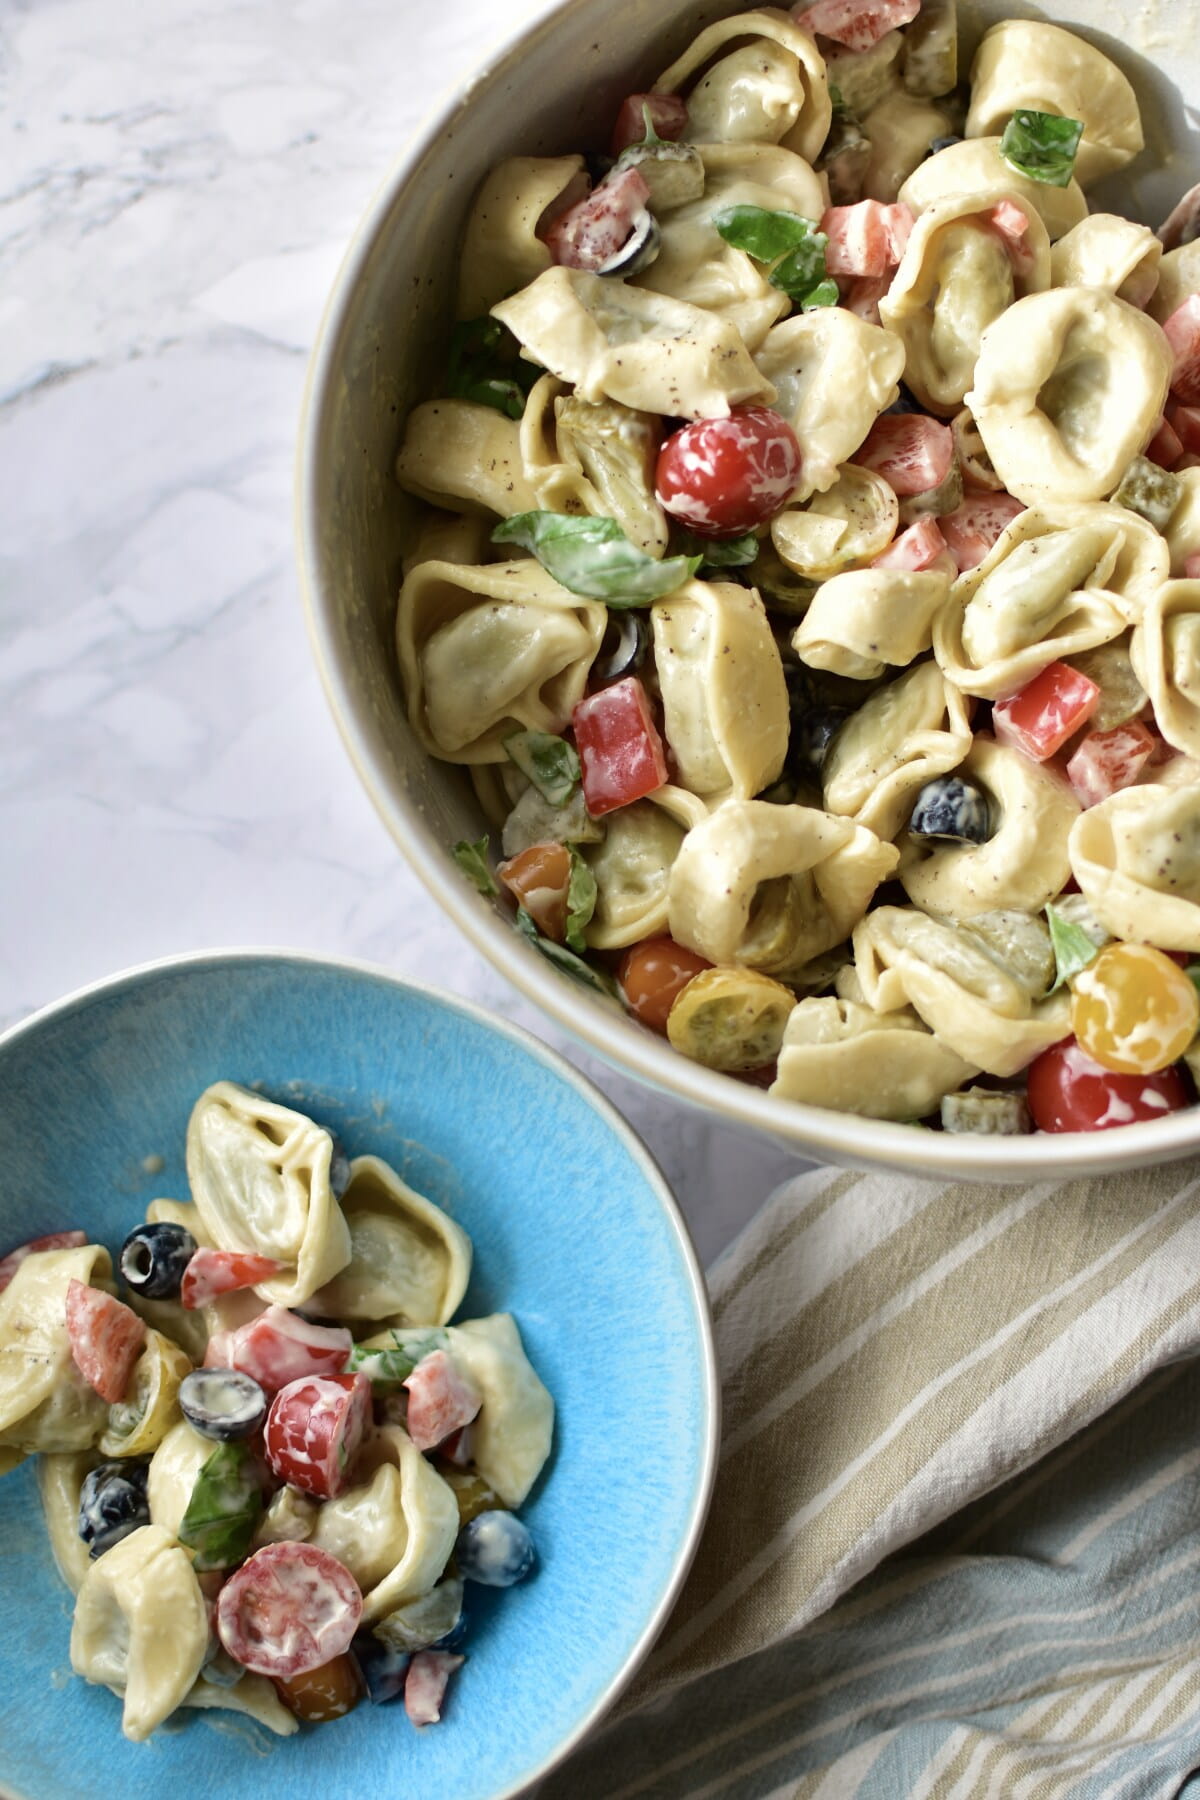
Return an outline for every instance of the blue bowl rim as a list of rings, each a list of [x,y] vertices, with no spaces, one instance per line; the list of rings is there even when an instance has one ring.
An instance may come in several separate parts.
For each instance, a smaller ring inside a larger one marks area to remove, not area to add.
[[[0,1033],[0,1056],[48,1023],[79,1011],[95,1000],[134,988],[147,977],[185,970],[200,970],[240,963],[273,963],[347,972],[416,995],[507,1039],[558,1077],[567,1081],[607,1126],[641,1170],[671,1228],[687,1277],[703,1351],[701,1370],[705,1418],[703,1452],[687,1530],[670,1575],[628,1659],[572,1731],[537,1768],[495,1795],[493,1800],[513,1800],[554,1771],[604,1718],[649,1654],[679,1594],[698,1547],[707,1516],[715,1482],[720,1436],[721,1391],[706,1282],[684,1216],[654,1157],[605,1095],[566,1059],[521,1027],[487,1012],[481,1005],[359,959],[295,950],[246,946],[175,954],[138,964],[87,984],[17,1020]],[[34,1800],[10,1788],[0,1779],[0,1800]]]

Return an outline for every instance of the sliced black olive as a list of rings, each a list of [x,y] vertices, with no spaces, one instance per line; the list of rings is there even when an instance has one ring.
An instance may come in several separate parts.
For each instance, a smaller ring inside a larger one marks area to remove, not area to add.
[[[129,1234],[122,1247],[119,1260],[120,1271],[127,1286],[135,1293],[145,1298],[165,1298],[178,1296],[184,1271],[197,1248],[196,1239],[183,1227],[175,1223],[163,1222],[143,1225]]]
[[[929,146],[928,155],[933,156],[941,151],[964,141],[960,135],[954,134],[947,134],[933,139]]]
[[[608,686],[636,672],[644,663],[649,641],[649,627],[644,615],[633,609],[610,613],[598,655],[589,672],[589,688],[594,690]]]
[[[602,276],[630,277],[641,272],[655,260],[661,246],[661,235],[657,222],[648,210],[643,209],[637,218],[632,232],[621,249],[595,271]]]
[[[978,845],[990,841],[992,830],[988,796],[979,785],[960,775],[947,775],[925,784],[918,794],[909,823],[910,834],[917,839]]]
[[[148,1463],[135,1457],[101,1463],[86,1475],[80,1490],[78,1522],[78,1532],[94,1560],[122,1539],[150,1521],[147,1487]]]
[[[195,1431],[206,1438],[225,1441],[248,1436],[258,1428],[267,1413],[267,1399],[263,1388],[248,1374],[228,1368],[204,1368],[194,1370],[183,1379],[178,1394],[180,1408],[185,1418]]]
[[[889,414],[907,414],[918,413],[924,410],[908,388],[900,382],[898,398],[886,409]]]
[[[851,715],[850,710],[831,706],[813,705],[793,717],[787,761],[790,768],[801,774],[820,775],[834,737]]]

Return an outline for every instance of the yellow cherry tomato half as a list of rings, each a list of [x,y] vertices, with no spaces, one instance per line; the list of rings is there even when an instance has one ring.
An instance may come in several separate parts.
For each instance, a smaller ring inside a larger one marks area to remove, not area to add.
[[[1200,1024],[1200,997],[1185,971],[1160,950],[1139,944],[1116,942],[1108,944],[1072,981],[1072,1029],[1081,1047],[1094,1061],[1115,1072],[1139,1075],[1162,1070],[1178,1060],[1191,1043]]]
[[[355,1707],[364,1696],[365,1685],[356,1660],[351,1653],[345,1652],[323,1665],[288,1678],[277,1678],[274,1684],[282,1702],[297,1718],[312,1723],[326,1722],[345,1715]]]

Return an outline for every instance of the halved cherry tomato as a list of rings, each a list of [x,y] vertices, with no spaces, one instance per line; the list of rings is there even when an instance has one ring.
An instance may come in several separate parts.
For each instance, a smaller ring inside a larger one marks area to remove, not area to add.
[[[21,1264],[30,1255],[47,1251],[82,1247],[89,1241],[86,1234],[81,1228],[52,1233],[32,1240],[11,1250],[0,1261],[0,1293],[9,1285]]]
[[[542,234],[543,240],[557,264],[571,268],[592,271],[600,269],[614,257],[629,240],[639,213],[643,211],[649,198],[649,188],[637,169],[629,168],[613,174],[584,199],[558,216]]]
[[[679,96],[667,94],[632,94],[623,101],[616,118],[611,145],[612,156],[616,157],[631,144],[640,143],[646,140],[645,109],[649,111],[650,123],[659,138],[678,141],[687,124],[687,109],[685,101]]]
[[[668,1016],[675,998],[693,977],[712,966],[707,960],[678,944],[668,936],[659,936],[636,943],[625,952],[617,972],[618,985],[629,1009],[639,1021],[665,1036]]]
[[[1179,1060],[1195,1037],[1200,1020],[1200,997],[1188,976],[1169,956],[1145,944],[1114,942],[1103,947],[1095,959],[1073,978],[1071,1020],[1077,1042],[1090,1057],[1107,1069],[1134,1075],[1158,1072]]]
[[[1073,789],[1082,806],[1087,809],[1135,782],[1154,752],[1157,742],[1144,725],[1135,720],[1098,732],[1092,732],[1085,736],[1066,764],[1066,773]]]
[[[264,1437],[266,1459],[277,1478],[321,1500],[335,1498],[348,1486],[351,1466],[371,1421],[371,1385],[365,1374],[358,1373],[303,1378],[287,1385],[274,1396],[266,1423]]]
[[[871,49],[886,33],[912,21],[920,10],[920,0],[815,0],[814,5],[794,7],[792,16],[805,29],[829,38],[854,52]]]
[[[740,535],[769,520],[786,505],[798,485],[802,458],[794,432],[782,415],[767,407],[736,406],[728,417],[695,420],[667,438],[658,455],[655,493],[664,510],[701,535],[714,538]]]
[[[921,414],[885,414],[878,418],[861,446],[852,457],[853,463],[879,473],[900,498],[926,493],[939,488],[949,472],[954,453],[953,433],[947,425]]]
[[[1045,1132],[1095,1131],[1159,1117],[1191,1105],[1192,1097],[1187,1080],[1176,1065],[1153,1074],[1120,1074],[1104,1068],[1085,1053],[1073,1037],[1054,1046],[1035,1059],[1027,1071],[1027,1096],[1034,1123]]]
[[[1100,699],[1100,688],[1082,673],[1059,661],[1048,665],[1022,689],[997,701],[993,708],[993,729],[997,740],[1009,744],[1038,762],[1048,760],[1089,719]]]
[[[73,1360],[89,1385],[111,1405],[125,1398],[131,1374],[145,1340],[146,1325],[133,1311],[110,1295],[73,1278],[68,1283],[65,1306],[66,1327]]]
[[[564,943],[568,916],[568,898],[571,868],[569,852],[565,846],[554,842],[533,844],[497,866],[497,874],[530,915],[543,935],[559,943]]]
[[[326,1663],[288,1678],[276,1678],[274,1685],[283,1703],[297,1718],[311,1723],[324,1722],[343,1716],[353,1709],[365,1695],[365,1684],[357,1662],[351,1652],[345,1652]]]
[[[299,1675],[322,1666],[348,1650],[361,1619],[363,1604],[361,1590],[346,1566],[328,1552],[310,1544],[287,1541],[268,1544],[254,1554],[225,1581],[217,1600],[217,1628],[221,1643],[230,1656],[245,1667],[275,1679],[292,1681]]]
[[[588,696],[574,707],[572,721],[581,767],[581,783],[588,813],[598,817],[653,792],[666,782],[668,773],[664,748],[656,727],[644,687],[637,677],[628,677]]]
[[[1200,294],[1192,294],[1167,318],[1162,327],[1173,353],[1174,363],[1170,386],[1173,394],[1186,405],[1200,404]]]
[[[183,1308],[191,1310],[198,1309],[220,1294],[243,1290],[269,1280],[286,1266],[275,1259],[258,1254],[227,1251],[201,1247],[195,1251],[185,1268],[181,1283],[180,1297]]]

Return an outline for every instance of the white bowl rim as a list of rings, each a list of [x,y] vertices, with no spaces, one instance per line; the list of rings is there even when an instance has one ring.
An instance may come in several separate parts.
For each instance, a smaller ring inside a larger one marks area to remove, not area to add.
[[[1038,1133],[1023,1137],[944,1133],[771,1097],[765,1091],[694,1063],[622,1014],[590,1001],[577,1005],[577,989],[485,906],[465,879],[454,880],[446,847],[429,836],[420,811],[375,762],[367,734],[356,719],[348,681],[339,666],[332,623],[337,598],[322,585],[316,472],[343,339],[363,267],[400,190],[476,89],[503,74],[534,40],[595,0],[562,0],[551,11],[519,26],[443,97],[395,159],[354,231],[324,308],[307,369],[294,474],[294,521],[302,600],[318,670],[333,718],[364,788],[391,835],[434,899],[490,963],[567,1034],[600,1055],[610,1065],[725,1122],[768,1134],[801,1154],[929,1178],[954,1178],[978,1182],[1115,1173],[1184,1157],[1200,1149],[1200,1104],[1159,1118],[1100,1132]]]
[[[559,1767],[603,1719],[646,1658],[672,1610],[697,1551],[710,1506],[716,1475],[720,1440],[721,1388],[706,1281],[682,1210],[652,1154],[608,1098],[566,1058],[521,1027],[496,1016],[478,1003],[408,978],[366,960],[272,947],[243,946],[200,950],[163,957],[132,966],[89,983],[23,1017],[0,1032],[0,1054],[56,1018],[65,1017],[85,1003],[138,986],[145,978],[177,971],[241,963],[300,964],[362,976],[411,993],[460,1015],[508,1040],[573,1087],[621,1143],[660,1202],[684,1265],[702,1346],[702,1388],[705,1411],[701,1466],[683,1541],[667,1584],[627,1659],[572,1732],[537,1768],[493,1796],[493,1800],[513,1800]],[[34,1800],[18,1793],[0,1780],[0,1800]]]

